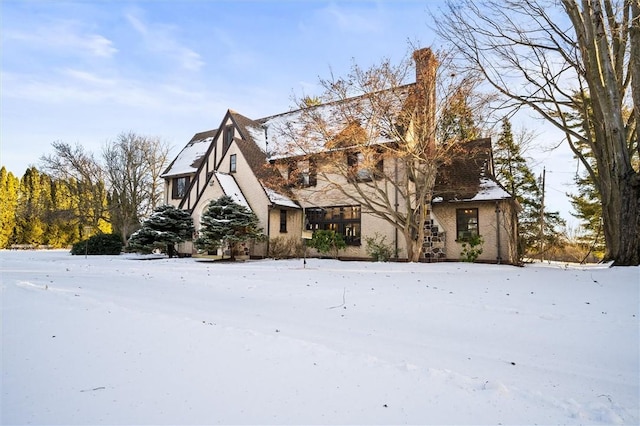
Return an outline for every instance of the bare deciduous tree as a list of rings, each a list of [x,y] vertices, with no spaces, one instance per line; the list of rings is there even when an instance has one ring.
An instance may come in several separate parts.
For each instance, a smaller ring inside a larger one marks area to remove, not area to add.
[[[57,141],[52,144],[54,150],[53,154],[41,156],[41,163],[44,171],[51,176],[68,185],[68,193],[74,198],[75,212],[80,227],[90,227],[95,231],[103,228],[103,223],[109,221],[107,202],[107,190],[105,184],[106,176],[101,166],[92,153],[88,152],[79,144],[72,146],[66,142]]]
[[[366,70],[354,64],[350,73],[344,77],[333,76],[319,80],[323,90],[318,102],[309,102],[307,97],[296,101],[300,109],[296,118],[281,123],[273,122],[280,140],[270,141],[277,146],[271,155],[287,158],[291,167],[283,173],[290,183],[300,181],[300,173],[308,178],[312,171],[322,177],[315,188],[308,190],[308,199],[346,199],[360,205],[362,211],[382,219],[394,226],[404,237],[409,261],[418,261],[422,253],[425,224],[428,218],[438,168],[456,157],[460,145],[451,122],[445,132],[451,138],[445,143],[436,143],[436,123],[439,107],[450,117],[458,112],[458,106],[464,104],[468,113],[478,117],[486,102],[459,102],[462,96],[470,101],[475,82],[480,81],[472,75],[437,71],[448,69],[441,64],[450,59],[443,53],[436,55],[428,48],[414,51],[413,59],[406,59],[395,67],[387,60]],[[415,63],[416,84],[405,84]],[[305,198],[304,188],[295,192],[298,197]],[[301,162],[306,162],[307,166],[299,167]]]
[[[488,82],[505,97],[504,107],[516,110],[527,106],[563,132],[569,146],[590,174],[601,196],[607,250],[605,257],[619,265],[638,265],[640,261],[640,172],[633,165],[640,151],[640,2],[636,0],[491,0],[483,1],[464,0],[447,2],[446,10],[434,17],[437,33],[453,45],[462,59],[485,77]],[[576,128],[571,119],[574,111],[583,108],[581,128]],[[592,168],[587,155],[594,155],[597,171]]]
[[[150,215],[157,206],[162,195],[162,183],[160,175],[166,163],[169,150],[168,145],[158,139],[138,135],[132,132],[120,133],[115,140],[105,144],[100,161],[78,144],[74,147],[67,143],[57,141],[53,143],[54,153],[40,157],[43,169],[52,176],[69,185],[69,191],[76,201],[79,226],[91,226],[94,232],[100,229],[105,230],[103,225],[106,221],[111,224],[113,230],[121,234],[123,241],[127,240],[128,236],[139,227],[142,220]]]
[[[103,149],[104,169],[108,177],[111,220],[115,228],[125,241],[132,232],[139,228],[142,220],[150,215],[157,206],[162,194],[162,183],[160,177],[162,170],[166,163],[169,150],[167,144],[155,138],[138,135],[132,132],[126,132],[119,134],[115,141],[108,142]]]

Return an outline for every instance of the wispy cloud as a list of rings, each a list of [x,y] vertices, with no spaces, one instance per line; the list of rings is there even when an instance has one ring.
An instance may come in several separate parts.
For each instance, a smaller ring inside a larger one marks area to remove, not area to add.
[[[200,54],[182,44],[177,38],[175,34],[176,30],[174,26],[162,24],[145,22],[138,11],[130,11],[124,14],[126,19],[134,30],[142,36],[145,46],[152,52],[166,55],[174,59],[186,70],[197,71],[205,64]]]
[[[107,76],[94,72],[69,68],[53,70],[49,75],[28,75],[8,72],[2,74],[3,97],[9,100],[23,102],[31,102],[38,105],[72,105],[77,108],[84,106],[116,106],[126,108],[134,108],[165,113],[172,111],[173,113],[190,111],[192,113],[208,103],[207,98],[211,96],[201,90],[191,89],[163,83],[136,80]]]
[[[326,21],[330,21],[336,27],[345,32],[354,33],[362,33],[377,32],[384,26],[380,19],[382,15],[380,10],[377,6],[373,8],[366,7],[366,8],[359,7],[355,9],[340,6],[332,2],[326,7],[320,10],[320,14]],[[365,7],[370,3],[364,3]]]
[[[112,41],[102,35],[89,32],[82,28],[82,24],[72,21],[49,22],[49,23],[26,31],[22,29],[10,29],[5,32],[5,42],[11,43],[18,42],[28,48],[34,49],[63,51],[68,54],[85,55],[87,54],[95,57],[110,58],[118,52]]]

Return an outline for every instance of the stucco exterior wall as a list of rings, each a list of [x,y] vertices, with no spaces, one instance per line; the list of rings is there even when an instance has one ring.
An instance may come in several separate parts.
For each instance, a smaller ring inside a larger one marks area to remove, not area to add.
[[[236,144],[232,144],[229,148],[220,165],[219,170],[224,173],[229,173],[233,176],[247,201],[251,209],[259,219],[261,225],[266,232],[268,223],[269,211],[271,204],[262,185],[253,173],[242,153],[238,148]],[[236,171],[230,173],[230,156],[236,154]]]
[[[213,183],[212,185],[207,184],[199,201],[196,205],[195,205],[191,215],[194,221],[194,225],[197,231],[200,227],[201,217],[207,207],[211,201],[219,198],[224,195],[224,194],[220,185],[214,177],[212,177]]]
[[[293,188],[294,195],[303,208],[361,205],[361,246],[349,246],[344,250],[340,251],[339,256],[365,259],[370,257],[366,252],[366,238],[376,238],[376,233],[379,240],[384,238],[384,243],[398,250],[399,259],[406,259],[407,255],[406,243],[403,234],[396,231],[395,227],[383,219],[372,214],[363,206],[352,198],[344,194],[335,187],[353,188],[354,183],[348,180],[346,176],[340,173],[332,172],[332,166],[318,162],[317,186],[303,188]],[[386,175],[391,176],[396,172],[400,174],[403,170],[395,170],[396,163],[390,159],[386,159],[383,164]],[[372,193],[376,190],[365,183],[360,183],[359,187],[364,194],[371,193],[372,198],[378,197]],[[389,199],[395,202],[393,192],[393,185],[388,185],[387,190],[389,194]],[[402,197],[397,200],[399,211],[404,208]],[[280,172],[286,177],[286,166],[279,165]],[[379,184],[384,186],[384,181],[380,179]]]
[[[269,210],[270,225],[268,230],[264,228],[266,234],[268,232],[269,238],[276,238],[281,237],[287,239],[291,239],[300,240],[302,237],[302,211],[298,210],[283,208],[276,206]],[[287,213],[287,227],[286,232],[280,232],[280,211],[284,209]]]
[[[511,207],[507,201],[487,202],[443,203],[433,203],[432,212],[446,232],[445,241],[446,259],[451,260],[460,259],[462,250],[462,241],[457,241],[456,234],[456,209],[463,208],[478,208],[478,230],[484,241],[482,246],[483,252],[477,259],[481,261],[508,263],[515,263],[517,259],[513,258],[514,244],[511,237],[513,233],[513,224],[511,212]],[[496,204],[500,211],[496,215]]]
[[[226,154],[219,164],[218,171],[222,173],[227,173],[232,175],[251,209],[256,215],[265,234],[275,225],[279,231],[279,215],[276,221],[269,223],[271,207],[271,203],[266,194],[261,184],[254,174],[239,148],[235,144],[231,144]],[[200,219],[209,202],[224,195],[223,189],[213,175],[214,185],[208,185],[202,189],[202,195],[200,199],[193,209],[192,216],[196,225],[196,229],[199,228]],[[258,256],[266,256],[267,242],[258,242],[251,245],[251,255]],[[231,155],[236,155],[236,172],[230,172],[230,159]]]

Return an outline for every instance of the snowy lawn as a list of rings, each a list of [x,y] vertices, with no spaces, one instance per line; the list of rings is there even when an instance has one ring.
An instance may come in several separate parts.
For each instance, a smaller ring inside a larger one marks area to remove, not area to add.
[[[640,268],[566,267],[559,265],[532,265],[524,268],[459,263],[409,264],[350,262],[310,259],[305,270],[301,260],[216,263],[184,259],[141,260],[135,256],[75,257],[63,251],[2,251],[2,360],[1,419],[3,424],[480,424],[639,424],[639,294]]]

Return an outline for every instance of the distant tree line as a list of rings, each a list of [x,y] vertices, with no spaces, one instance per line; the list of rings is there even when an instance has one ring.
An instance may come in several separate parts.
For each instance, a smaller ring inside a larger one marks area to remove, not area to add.
[[[116,232],[124,243],[158,205],[162,195],[163,186],[160,175],[166,164],[169,150],[168,145],[158,139],[138,135],[132,132],[118,134],[116,139],[105,144],[99,157],[87,151],[79,143],[74,146],[64,142],[53,142],[53,153],[41,157],[40,167],[30,166],[20,179],[4,167],[0,171],[0,248],[7,248],[15,245],[44,246],[55,248],[68,247],[95,234]]]

